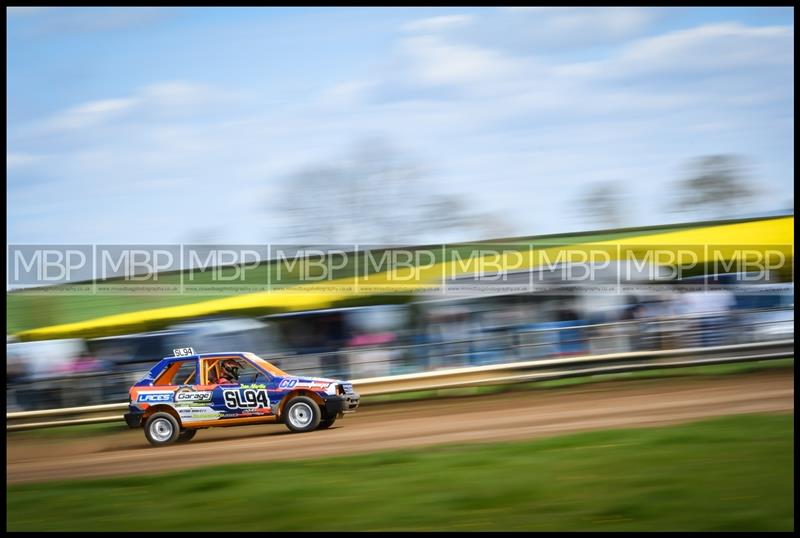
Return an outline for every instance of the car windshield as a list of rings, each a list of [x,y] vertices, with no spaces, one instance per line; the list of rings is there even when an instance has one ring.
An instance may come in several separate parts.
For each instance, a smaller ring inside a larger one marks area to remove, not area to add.
[[[283,377],[289,376],[290,375],[265,360],[252,353],[245,353],[245,356],[255,364],[274,376]]]

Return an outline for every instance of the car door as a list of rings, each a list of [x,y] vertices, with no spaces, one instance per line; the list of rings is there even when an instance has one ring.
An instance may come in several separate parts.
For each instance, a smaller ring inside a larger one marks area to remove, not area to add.
[[[249,419],[273,415],[269,389],[270,377],[245,359],[240,357],[229,357],[235,359],[240,365],[238,382],[228,383],[220,383],[215,381],[221,378],[221,362],[230,358],[224,357],[211,360],[205,369],[206,378],[212,391],[212,398],[211,407],[221,420]]]
[[[209,407],[212,396],[212,392],[199,385],[198,367],[199,363],[198,359],[175,360],[156,380],[154,384],[155,387],[162,387],[172,393],[169,399],[180,418],[182,423],[188,424],[199,421],[214,418]]]

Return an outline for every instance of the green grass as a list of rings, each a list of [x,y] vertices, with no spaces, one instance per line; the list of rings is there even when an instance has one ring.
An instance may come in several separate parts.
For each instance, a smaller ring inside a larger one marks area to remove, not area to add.
[[[226,465],[158,476],[16,485],[7,488],[8,531],[60,530],[89,531],[204,530],[208,531],[383,530],[536,530],[540,531],[587,530],[619,531],[660,530],[737,531],[750,530],[793,530],[793,415],[747,415],[660,428],[599,431],[535,441],[463,446],[442,446],[425,449],[293,462]]]
[[[642,380],[672,377],[715,376],[743,374],[766,370],[793,368],[794,364],[794,358],[786,358],[755,362],[748,362],[661,369],[583,377],[568,378],[537,382],[530,384],[539,388],[559,388],[577,385],[607,381],[632,380]]]
[[[7,440],[23,438],[78,438],[121,433],[129,429],[122,419],[117,422],[111,423],[85,424],[73,425],[40,429],[15,431],[7,432]]]

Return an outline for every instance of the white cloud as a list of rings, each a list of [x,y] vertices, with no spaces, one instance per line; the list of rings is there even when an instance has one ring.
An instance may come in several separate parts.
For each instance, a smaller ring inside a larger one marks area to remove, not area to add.
[[[192,107],[215,101],[222,101],[236,98],[234,94],[223,92],[209,86],[179,81],[168,81],[147,86],[138,91],[143,102],[163,107]]]
[[[628,67],[643,67],[647,64],[650,69],[674,69],[679,71],[690,69],[720,69],[745,67],[765,63],[787,63],[793,61],[793,28],[780,26],[760,27],[748,27],[737,24],[717,24],[699,27],[639,41],[627,50],[620,60]]]
[[[404,39],[401,43],[400,53],[408,63],[408,75],[415,81],[422,84],[433,85],[461,84],[479,80],[491,80],[512,76],[523,67],[522,63],[504,54],[488,49],[467,45],[455,44],[434,36],[422,36]]]
[[[466,26],[472,23],[473,17],[469,15],[451,15],[447,16],[440,16],[421,19],[405,24],[402,29],[409,32],[436,32],[453,28]]]
[[[603,36],[609,38],[623,38],[634,34],[642,30],[654,19],[654,11],[634,8],[567,9],[556,8],[550,11],[548,16],[542,18],[542,26],[550,35],[571,35],[580,39],[587,33],[597,36]]]
[[[702,132],[711,132],[718,131],[716,132],[731,131],[739,127],[739,126],[736,122],[728,121],[708,121],[690,125],[688,128],[693,131]]]
[[[8,151],[7,154],[7,169],[21,167],[35,163],[41,160],[41,156],[28,153]]]
[[[539,54],[556,51],[585,51],[591,47],[623,44],[626,40],[644,35],[653,21],[664,16],[664,11],[656,9],[619,7],[605,8],[530,7],[517,9],[483,10],[470,27],[452,29],[448,34],[474,44],[493,47],[522,54],[530,54],[534,51]]]
[[[322,91],[319,99],[321,104],[331,106],[351,106],[363,104],[369,94],[377,85],[376,81],[362,80],[355,80],[337,84]]]
[[[90,101],[64,110],[33,125],[33,132],[38,134],[69,131],[99,126],[124,117],[134,112],[140,113],[155,112],[159,114],[174,114],[216,101],[223,101],[238,98],[237,94],[228,94],[204,85],[194,84],[178,81],[168,81],[143,87],[127,97]]]
[[[132,98],[122,98],[118,99],[110,99],[87,102],[58,113],[46,121],[42,125],[45,130],[54,131],[60,131],[78,129],[94,126],[119,116],[129,110],[138,103],[138,99]]]
[[[751,27],[733,23],[725,23],[700,26],[635,41],[626,47],[619,56],[599,61],[565,65],[558,70],[563,75],[593,77],[628,77],[654,73],[661,74],[719,72],[727,70],[774,65],[793,65],[793,28],[785,26]]]

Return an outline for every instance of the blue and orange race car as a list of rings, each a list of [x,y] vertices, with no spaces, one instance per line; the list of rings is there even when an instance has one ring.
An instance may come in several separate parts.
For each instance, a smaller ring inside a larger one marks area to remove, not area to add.
[[[355,411],[359,404],[359,397],[350,383],[331,379],[292,376],[252,353],[240,352],[197,354],[190,348],[174,350],[175,356],[162,359],[139,381],[129,391],[130,400],[129,411],[123,416],[130,428],[143,427],[146,438],[151,443],[159,446],[191,440],[198,430],[211,427],[244,425],[262,423],[283,423],[294,433],[328,428],[344,414]]]

